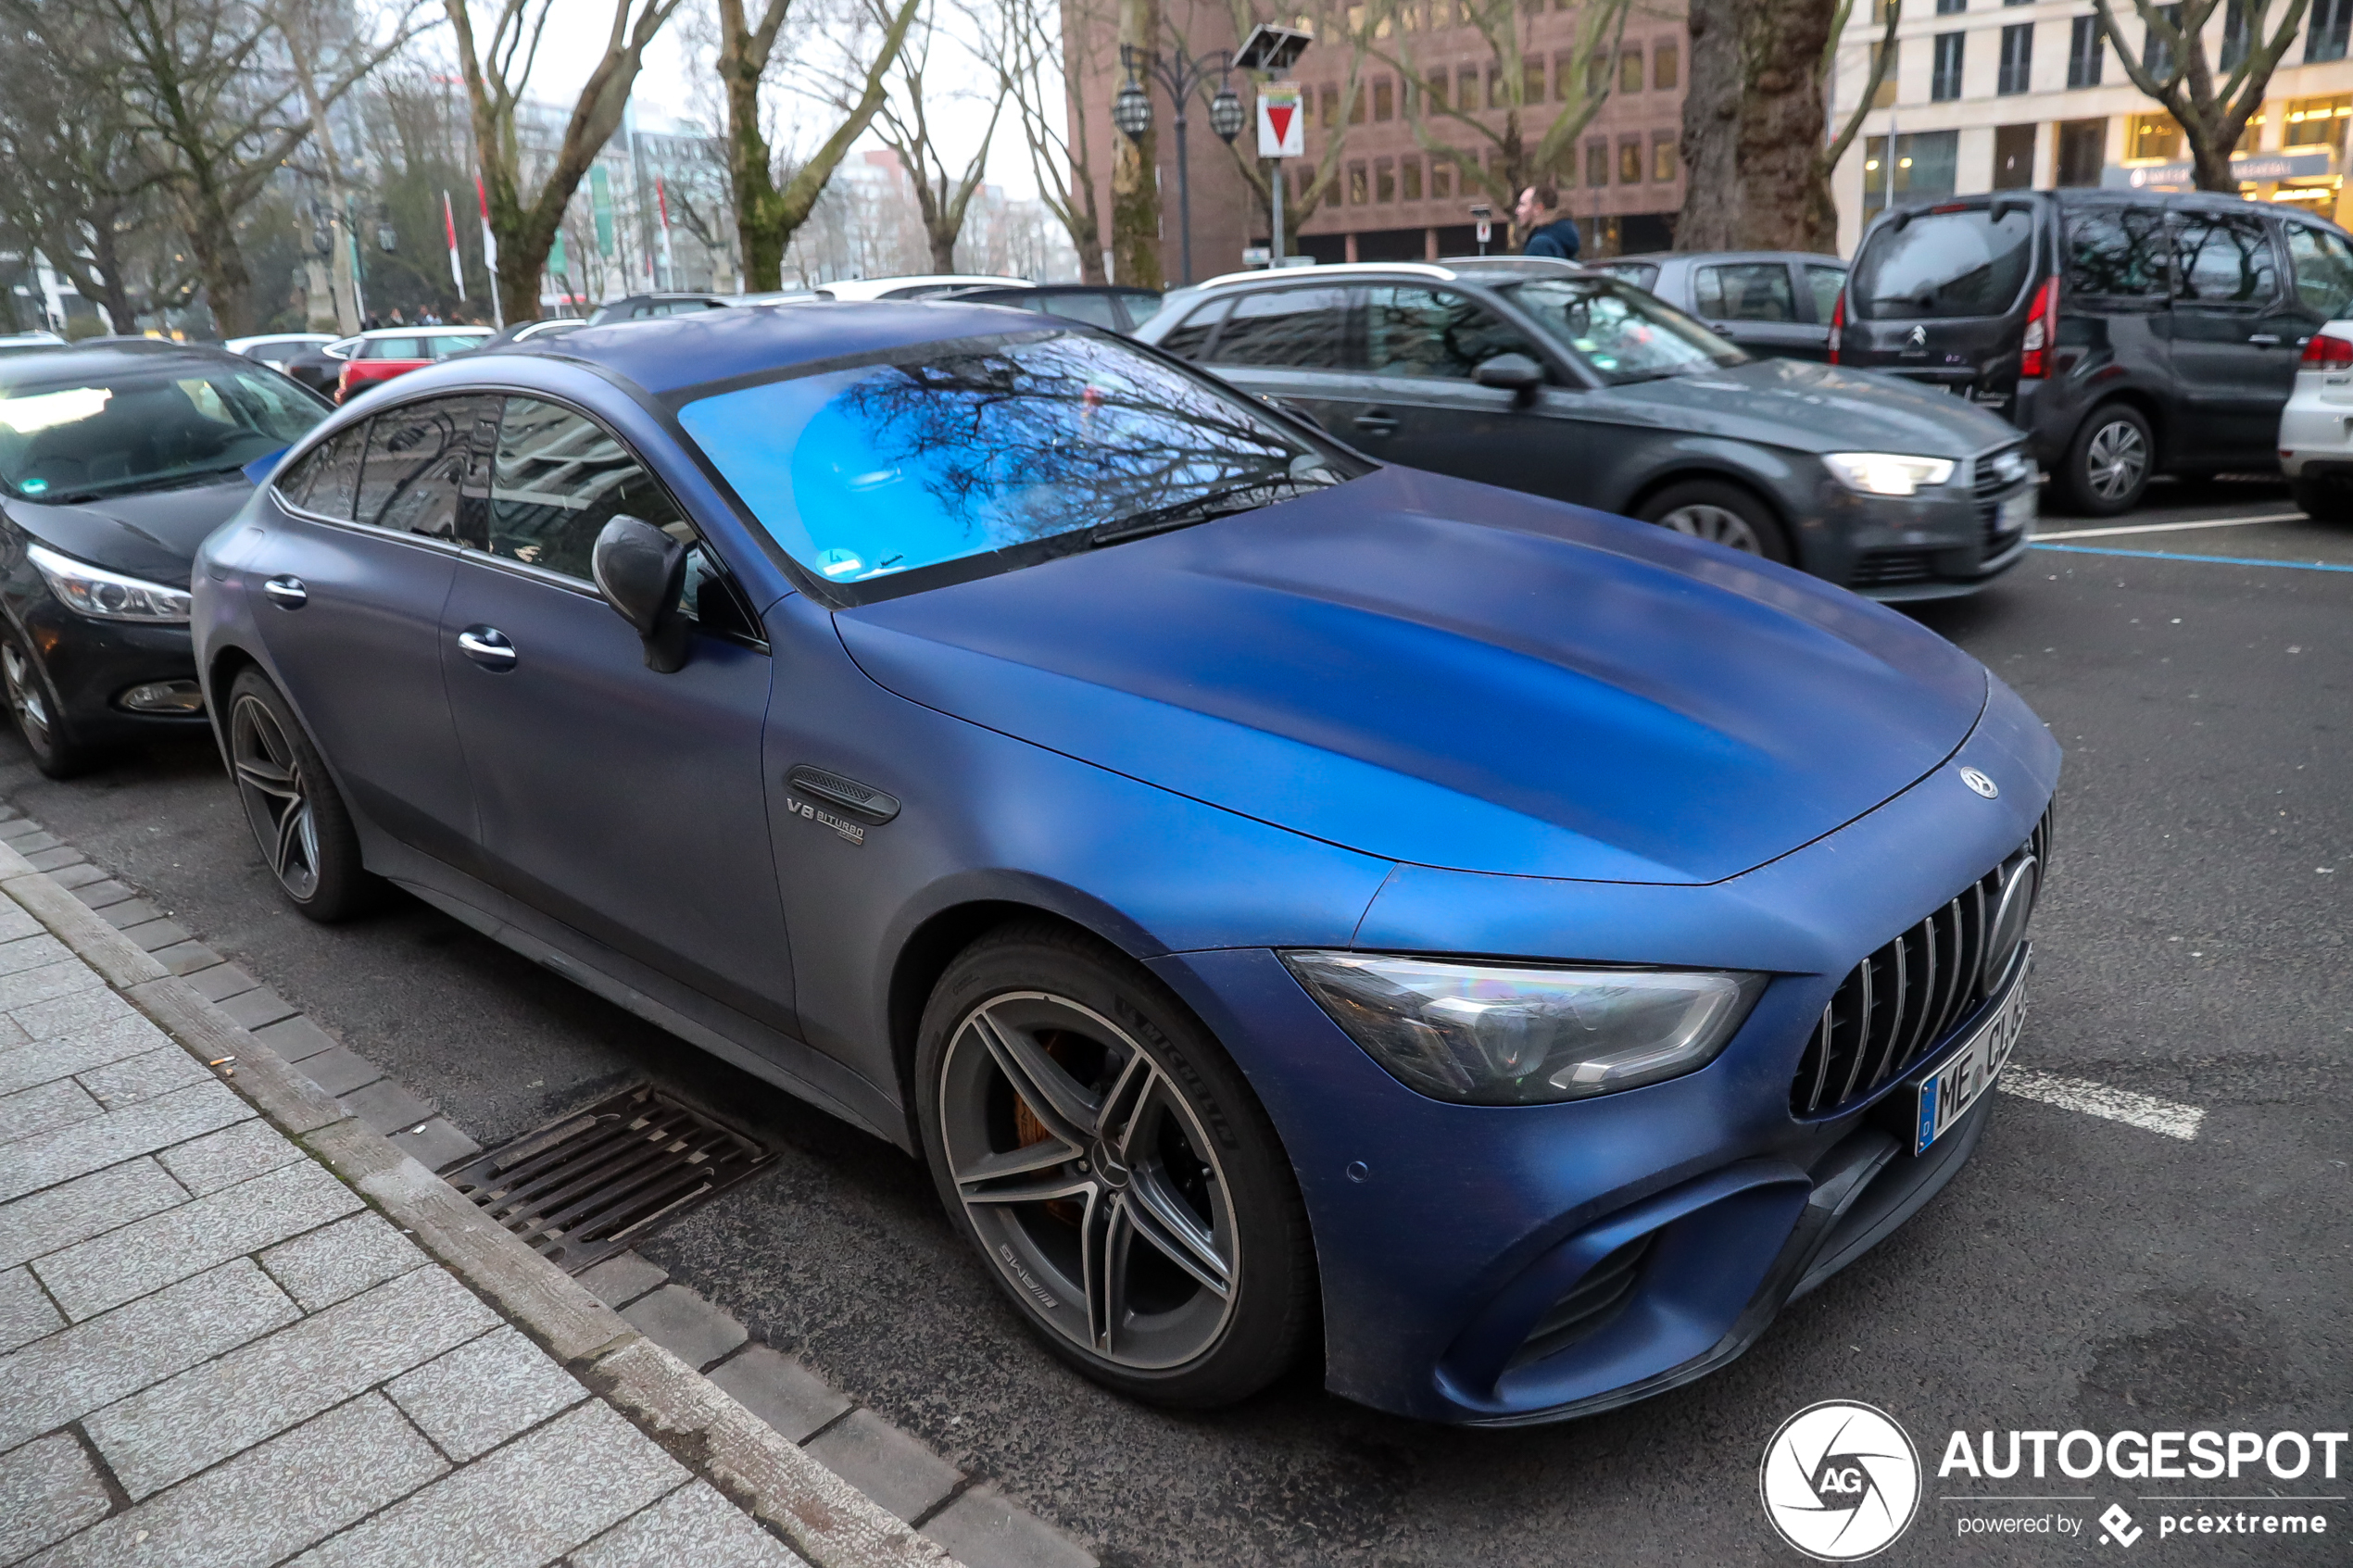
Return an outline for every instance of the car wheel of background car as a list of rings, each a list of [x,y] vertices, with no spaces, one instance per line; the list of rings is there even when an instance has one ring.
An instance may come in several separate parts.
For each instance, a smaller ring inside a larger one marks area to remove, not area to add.
[[[2072,508],[2088,516],[2120,515],[2138,504],[2156,466],[2156,446],[2146,420],[2128,404],[2112,403],[2097,409],[2084,420],[2070,447],[2060,478]]]
[[[1225,1054],[1172,993],[1113,949],[1064,927],[1013,926],[978,941],[951,964],[935,988],[920,1025],[915,1093],[924,1147],[947,1210],[990,1262],[996,1280],[1057,1353],[1093,1379],[1131,1396],[1171,1406],[1209,1407],[1247,1397],[1283,1371],[1315,1320],[1313,1253],[1302,1200],[1269,1120]]]
[[[1642,521],[1785,564],[1791,563],[1793,557],[1780,523],[1761,499],[1739,486],[1722,481],[1692,481],[1671,485],[1647,500],[1640,514]]]
[[[2290,482],[2290,496],[2296,506],[2316,521],[2335,523],[2353,523],[2353,483],[2341,480],[2306,478]]]
[[[285,896],[306,917],[326,924],[360,911],[372,901],[378,884],[362,864],[359,842],[348,813],[318,753],[279,690],[257,670],[246,669],[231,687],[228,721],[230,757],[236,787],[263,857]]]
[[[0,634],[0,681],[4,681],[8,709],[38,768],[46,777],[67,779],[86,770],[94,759],[93,749],[75,741],[67,730],[60,705],[43,668],[19,633],[12,625]]]

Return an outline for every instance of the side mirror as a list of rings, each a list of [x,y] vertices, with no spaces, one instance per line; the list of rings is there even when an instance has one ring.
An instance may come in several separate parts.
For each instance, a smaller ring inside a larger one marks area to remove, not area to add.
[[[593,579],[609,603],[642,638],[647,668],[661,673],[673,672],[685,664],[686,623],[677,611],[689,557],[687,546],[652,524],[631,515],[614,516],[600,532],[592,549]]]
[[[1505,353],[1491,358],[1475,368],[1474,378],[1478,384],[1511,391],[1520,402],[1529,401],[1547,379],[1545,370],[1529,356],[1517,353]]]

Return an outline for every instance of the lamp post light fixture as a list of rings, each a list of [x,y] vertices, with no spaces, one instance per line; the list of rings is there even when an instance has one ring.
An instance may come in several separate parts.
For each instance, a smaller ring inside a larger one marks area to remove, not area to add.
[[[1168,92],[1175,108],[1182,283],[1194,282],[1191,250],[1187,132],[1189,106],[1193,95],[1213,72],[1220,76],[1222,88],[1211,104],[1211,128],[1229,144],[1242,128],[1245,117],[1242,107],[1228,80],[1233,57],[1230,51],[1213,51],[1192,58],[1122,44],[1120,60],[1128,79],[1114,98],[1113,116],[1115,127],[1132,140],[1139,140],[1151,127],[1152,108],[1139,74],[1148,73]]]

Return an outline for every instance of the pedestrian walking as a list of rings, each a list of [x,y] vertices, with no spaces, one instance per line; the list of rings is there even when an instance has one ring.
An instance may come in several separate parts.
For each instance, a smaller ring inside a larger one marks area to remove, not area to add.
[[[1548,182],[1529,185],[1520,192],[1515,208],[1515,221],[1527,236],[1522,254],[1572,261],[1578,258],[1581,246],[1581,236],[1573,220],[1565,214],[1555,218],[1547,218],[1559,207],[1557,188]]]

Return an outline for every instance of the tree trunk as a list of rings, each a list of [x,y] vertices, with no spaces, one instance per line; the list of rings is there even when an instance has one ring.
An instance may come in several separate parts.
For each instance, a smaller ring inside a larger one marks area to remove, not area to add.
[[[1823,159],[1827,109],[1818,71],[1835,13],[1834,0],[1692,0],[1689,17],[1690,72],[1680,142],[1688,191],[1674,233],[1680,250],[1783,249],[1828,253],[1836,248],[1837,216]]]
[[[954,255],[960,226],[950,227],[941,222],[928,226],[927,238],[933,271],[939,274],[952,274],[956,272]]]
[[[1112,179],[1113,274],[1117,283],[1159,290],[1166,287],[1161,252],[1161,208],[1157,169],[1157,130],[1151,130],[1138,139],[1114,131],[1115,150]],[[1118,40],[1123,46],[1147,52],[1158,45],[1162,30],[1160,0],[1120,0]]]
[[[92,227],[91,257],[95,266],[101,302],[109,319],[112,332],[118,334],[134,334],[136,313],[124,282],[119,239],[113,228],[112,214],[107,214],[104,220]]]
[[[187,215],[187,238],[197,263],[217,333],[223,339],[252,334],[255,328],[251,306],[251,281],[229,216],[220,207],[209,184],[200,184],[195,194],[199,203]]]
[[[781,224],[771,170],[773,150],[760,129],[759,88],[761,65],[723,44],[720,65],[727,108],[729,169],[735,202],[746,293],[781,289],[781,267],[790,232]],[[733,7],[722,6],[723,29]]]

